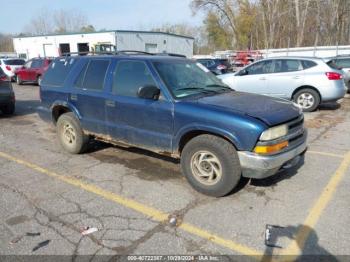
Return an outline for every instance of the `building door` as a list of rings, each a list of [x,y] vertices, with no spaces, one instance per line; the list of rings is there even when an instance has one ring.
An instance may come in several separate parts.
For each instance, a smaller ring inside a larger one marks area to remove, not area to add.
[[[79,43],[77,44],[78,50],[78,52],[84,52],[82,53],[86,52],[89,52],[89,44],[87,43]]]
[[[55,49],[53,45],[54,44],[43,44],[44,56],[45,57],[55,57],[56,55]]]
[[[60,51],[60,55],[67,55],[65,54],[70,53],[70,45],[67,43],[62,43],[60,44],[59,45]]]
[[[147,43],[145,45],[145,51],[149,53],[158,53],[158,51],[157,44],[153,44]]]

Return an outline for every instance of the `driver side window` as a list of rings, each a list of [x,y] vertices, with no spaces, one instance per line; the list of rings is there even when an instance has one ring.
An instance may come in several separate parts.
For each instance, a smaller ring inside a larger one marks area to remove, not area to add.
[[[254,64],[247,68],[246,67],[246,71],[248,72],[248,76],[249,75],[265,74],[272,73],[272,66],[273,64],[271,60],[266,60],[268,61],[262,61]]]

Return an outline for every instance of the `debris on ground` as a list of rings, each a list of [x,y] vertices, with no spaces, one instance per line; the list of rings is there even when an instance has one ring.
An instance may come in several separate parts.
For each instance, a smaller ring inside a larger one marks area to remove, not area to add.
[[[179,225],[179,221],[180,221],[176,215],[169,215],[168,220],[168,224],[169,222],[170,226],[175,227]]]
[[[18,243],[21,239],[22,240],[23,237],[25,236],[34,237],[39,236],[42,234],[39,232],[36,233],[28,232],[24,235],[18,236],[12,239],[9,243],[12,244]]]
[[[33,252],[43,247],[48,245],[50,241],[51,240],[45,240],[45,241],[38,243],[38,245],[33,248],[32,251]]]
[[[86,227],[82,229],[81,232],[81,233],[83,236],[91,234],[98,231],[98,229],[94,227]]]
[[[269,247],[278,248],[283,248],[280,246],[276,245],[278,238],[283,236],[284,235],[279,233],[280,229],[284,229],[284,227],[273,225],[268,225],[267,223],[265,230],[265,245]]]

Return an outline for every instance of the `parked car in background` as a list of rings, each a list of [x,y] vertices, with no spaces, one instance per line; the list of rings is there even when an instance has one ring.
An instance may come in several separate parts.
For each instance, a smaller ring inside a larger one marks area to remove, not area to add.
[[[4,72],[1,67],[0,69],[0,112],[1,110],[3,114],[10,115],[15,112],[15,96],[10,79]]]
[[[22,68],[25,63],[25,61],[24,59],[14,58],[0,58],[0,67],[5,74],[12,80],[14,80],[15,72],[17,69]]]
[[[272,96],[292,100],[302,108],[306,112],[314,111],[318,107],[320,103],[327,102],[336,101],[344,97],[346,89],[343,79],[343,72],[329,65],[322,58],[298,57],[277,57],[258,61],[244,68],[237,73],[218,76],[226,84],[235,90]]]
[[[41,105],[38,109],[40,117],[56,125],[57,134],[62,147],[70,153],[82,153],[86,148],[90,138],[137,147],[181,159],[181,168],[188,181],[197,190],[210,196],[223,196],[229,193],[238,183],[241,177],[265,178],[274,174],[281,169],[290,167],[298,163],[306,149],[307,132],[303,125],[304,119],[300,108],[285,100],[234,91],[225,85],[206,68],[194,61],[178,57],[147,55],[121,55],[72,57],[58,58],[54,60],[45,74],[40,89]]]
[[[15,71],[16,82],[20,85],[25,82],[33,82],[38,84],[39,86],[41,83],[42,77],[45,71],[46,71],[52,60],[51,58],[33,58],[25,63],[23,67],[20,68]]]
[[[350,55],[341,55],[343,56],[339,56],[330,58],[327,59],[327,62],[330,66],[340,70],[340,69],[343,70],[344,74],[343,73],[344,78],[344,81],[348,89],[348,92],[350,92]]]
[[[197,59],[197,62],[201,63],[203,65],[216,75],[227,74],[225,73],[232,72],[232,67],[228,59],[218,59],[214,58],[212,59]]]

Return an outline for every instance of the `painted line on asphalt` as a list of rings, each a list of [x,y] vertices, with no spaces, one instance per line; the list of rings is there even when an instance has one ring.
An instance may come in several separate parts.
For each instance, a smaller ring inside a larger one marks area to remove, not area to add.
[[[288,260],[294,261],[296,257],[300,255],[310,234],[315,230],[313,229],[319,220],[323,212],[330,202],[332,198],[336,191],[337,187],[342,180],[350,166],[350,151],[345,155],[343,160],[338,168],[332,176],[328,183],[315,203],[308,214],[300,229],[297,233],[295,238],[292,242],[281,254],[288,255],[293,255],[295,258],[288,257]]]
[[[165,213],[154,208],[124,197],[117,194],[87,183],[81,181],[75,178],[58,174],[37,165],[15,157],[3,152],[0,152],[0,157],[29,168],[43,174],[84,190],[119,204],[123,206],[136,211],[156,221],[163,222],[168,221],[169,214]],[[244,255],[250,256],[260,261],[264,254],[251,248],[228,239],[226,239],[188,223],[181,223],[178,228],[184,231],[229,249]]]
[[[318,151],[308,150],[307,153],[316,154],[326,156],[332,157],[339,158],[343,159],[345,156],[345,155],[330,153]]]

